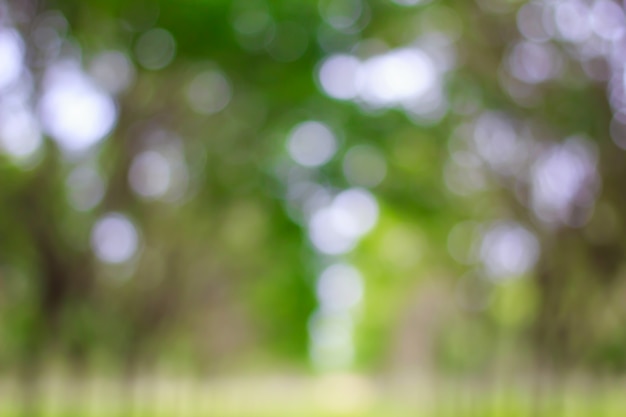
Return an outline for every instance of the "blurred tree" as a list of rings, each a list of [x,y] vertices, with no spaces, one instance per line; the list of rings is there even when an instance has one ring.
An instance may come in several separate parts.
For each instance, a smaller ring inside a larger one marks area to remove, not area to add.
[[[0,85],[1,203],[0,208],[4,359],[19,359],[27,382],[42,363],[60,354],[81,368],[93,360],[111,361],[131,371],[165,361],[218,371],[288,360],[301,365],[308,357],[319,370],[380,365],[392,349],[388,340],[409,341],[414,318],[429,329],[427,348],[448,367],[468,371],[488,368],[495,354],[525,359],[533,348],[537,356],[567,369],[584,364],[623,367],[623,307],[619,297],[624,287],[621,218],[626,209],[621,190],[623,137],[624,11],[616,1],[424,1],[414,0],[226,1],[192,0],[130,1],[0,2]],[[445,319],[425,321],[429,303],[414,293],[427,292],[432,280],[445,281]],[[461,349],[465,339],[471,339],[471,353]]]

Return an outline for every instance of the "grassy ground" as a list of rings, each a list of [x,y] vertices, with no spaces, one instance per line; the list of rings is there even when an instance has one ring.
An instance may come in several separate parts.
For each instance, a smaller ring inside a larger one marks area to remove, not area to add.
[[[0,417],[32,417],[36,415],[50,417],[287,417],[523,417],[626,417],[626,386],[622,383],[602,384],[590,382],[569,382],[565,384],[543,384],[529,383],[504,386],[454,381],[445,383],[428,381],[395,383],[356,376],[344,376],[318,378],[289,378],[285,377],[239,378],[204,381],[176,378],[140,378],[132,385],[124,385],[115,380],[94,379],[72,384],[61,378],[48,378],[42,383],[39,399],[29,405],[36,405],[25,412],[17,398],[19,393],[14,383],[3,383],[0,388]]]

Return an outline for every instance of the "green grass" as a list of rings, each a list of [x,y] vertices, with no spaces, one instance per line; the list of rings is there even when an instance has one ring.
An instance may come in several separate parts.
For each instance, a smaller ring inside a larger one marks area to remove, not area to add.
[[[0,388],[0,417],[336,417],[592,417],[626,417],[626,385],[620,381],[602,384],[591,382],[546,385],[542,387],[529,383],[506,387],[455,382],[435,385],[427,382],[387,385],[383,381],[351,376],[353,377],[308,379],[298,378],[239,378],[205,381],[182,379],[146,378],[139,380],[131,387],[112,380],[93,380],[72,384],[60,379],[50,379],[41,385],[40,396],[29,405],[37,405],[25,412],[17,399],[19,392],[14,385],[5,383]]]

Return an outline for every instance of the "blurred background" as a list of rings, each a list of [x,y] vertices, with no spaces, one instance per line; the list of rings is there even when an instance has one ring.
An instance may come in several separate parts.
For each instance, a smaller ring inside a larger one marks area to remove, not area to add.
[[[116,416],[362,416],[432,416],[625,415],[626,349],[626,248],[622,230],[626,204],[626,19],[623,3],[609,0],[0,0],[0,415]]]

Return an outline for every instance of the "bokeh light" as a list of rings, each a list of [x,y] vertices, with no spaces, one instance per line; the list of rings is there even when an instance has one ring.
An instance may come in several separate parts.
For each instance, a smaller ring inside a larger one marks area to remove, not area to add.
[[[359,60],[353,56],[340,54],[328,57],[321,65],[319,71],[319,80],[324,92],[333,98],[341,100],[347,100],[354,99],[357,95],[359,91],[358,81],[360,76],[361,64]]]
[[[258,53],[264,50],[268,38],[272,39],[275,28],[275,23],[268,6],[263,0],[251,0],[249,1],[235,1],[233,4],[233,28],[238,42],[243,49],[251,52]]]
[[[401,108],[419,124],[436,122],[441,119],[447,110],[447,99],[443,91],[441,75],[455,67],[456,55],[452,48],[451,38],[443,34],[431,33],[417,40],[414,46],[388,50],[380,41],[372,40],[359,44],[357,49],[366,50],[370,48],[378,53],[369,52],[366,59],[360,59],[356,56],[343,53],[329,55],[317,68],[317,77],[321,89],[330,97],[339,100],[351,100],[360,104],[366,110],[386,108]]]
[[[317,281],[316,292],[319,303],[319,309],[309,318],[310,348],[312,363],[322,370],[329,370],[348,368],[354,359],[355,350],[353,333],[355,324],[355,313],[357,308],[362,302],[364,294],[364,285],[363,278],[358,270],[354,266],[344,263],[338,263],[329,266],[321,273]]]
[[[113,128],[116,122],[116,107],[112,98],[104,92],[72,62],[62,62],[55,65],[48,70],[46,75],[44,92],[39,104],[39,112],[44,129],[59,145],[66,153],[80,153],[90,148],[104,138]]]
[[[159,70],[164,68],[170,64],[174,58],[176,51],[176,43],[171,33],[164,29],[160,28],[155,28],[147,31],[140,36],[135,46],[135,55],[138,62],[145,68],[149,70]]]
[[[68,29],[68,22],[63,14],[54,10],[48,10],[40,15],[33,23],[32,40],[35,46],[43,55],[44,62],[53,62],[59,58],[66,43],[66,37]]]
[[[78,211],[87,211],[92,209],[100,203],[104,195],[105,189],[105,184],[101,174],[93,167],[88,165],[81,166],[75,168],[67,177],[66,184],[68,199],[71,205]]]
[[[595,0],[591,9],[590,19],[593,30],[599,37],[610,41],[618,39],[624,35],[626,28],[626,21],[623,9],[618,3],[610,0]]]
[[[123,263],[130,260],[134,256],[138,249],[139,243],[139,237],[138,232],[134,225],[125,215],[117,213],[109,213],[98,220],[93,227],[91,235],[91,245],[96,256],[103,262],[113,264]]]
[[[230,83],[223,73],[217,70],[210,70],[196,75],[190,83],[187,89],[187,98],[192,109],[201,114],[210,115],[218,112],[222,110],[227,106],[231,99],[232,93],[232,88]]]
[[[517,14],[517,25],[521,35],[530,41],[541,42],[547,41],[551,37],[545,25],[546,15],[546,9],[545,4],[538,2],[528,2],[520,8]]]
[[[353,321],[349,314],[342,314],[317,312],[309,319],[309,330],[311,342],[310,350],[310,354],[313,364],[318,368],[322,370],[340,370],[349,368],[354,360],[355,352],[353,338]]]
[[[393,106],[418,101],[425,96],[428,91],[433,88],[437,82],[437,71],[431,58],[417,48],[391,50],[384,54],[370,58],[363,63],[362,76],[360,83],[360,96],[366,103],[375,107],[382,107]]]
[[[375,187],[383,181],[387,172],[387,164],[385,159],[377,149],[373,147],[365,145],[358,145],[349,150],[343,160],[343,168],[344,174],[349,183],[354,186],[369,187]]]
[[[487,176],[482,168],[480,160],[471,153],[463,152],[456,152],[446,163],[443,170],[443,174],[445,184],[450,191],[461,196],[467,196],[483,190],[487,188],[488,184]]]
[[[590,11],[588,5],[582,1],[568,1],[555,4],[555,11],[554,16],[556,28],[558,30],[560,37],[567,41],[575,43],[583,42],[588,39],[591,34],[591,30]]]
[[[312,216],[309,225],[309,236],[316,249],[325,254],[332,255],[344,254],[354,248],[356,241],[353,236],[348,236],[340,230],[341,225],[336,223],[342,219],[335,215],[331,208],[326,207],[316,211]]]
[[[626,135],[626,3],[615,0],[481,0],[458,2],[423,0],[314,0],[307,2],[257,0],[86,2],[71,0],[0,0],[0,287],[0,354],[5,372],[0,388],[0,414],[79,415],[87,408],[120,415],[300,415],[477,415],[625,414],[626,400],[614,400],[626,368],[626,345],[619,318],[626,317],[623,178]]]
[[[476,244],[479,236],[480,228],[479,222],[471,221],[465,221],[455,225],[448,234],[447,243],[447,247],[448,251],[454,260],[462,264],[466,264],[470,265],[478,261],[478,245]]]
[[[138,195],[148,198],[154,198],[163,196],[167,191],[170,185],[172,173],[170,165],[166,157],[159,152],[150,150],[143,152],[135,157],[131,166],[129,173],[129,181],[132,188]]]
[[[335,153],[337,148],[337,142],[334,135],[328,126],[322,123],[314,121],[308,121],[298,125],[290,132],[287,144],[287,148],[291,157],[298,163],[304,166],[310,167],[314,167],[322,165],[329,161]]]
[[[532,180],[532,207],[536,215],[542,220],[550,224],[563,224],[573,226],[580,226],[588,220],[595,198],[597,181],[596,164],[596,156],[591,146],[584,140],[580,138],[570,138],[569,140],[546,151],[533,167]],[[583,213],[574,208],[587,208]]]
[[[527,146],[518,135],[511,119],[504,114],[495,112],[485,112],[479,116],[474,126],[473,143],[477,154],[493,169],[503,174],[514,174],[520,171],[529,155]]]
[[[179,144],[171,141],[141,152],[135,156],[128,172],[128,180],[132,190],[141,197],[148,200],[158,199],[168,201],[176,201],[183,197],[188,188],[189,175],[187,165]],[[155,136],[167,135],[167,133],[161,132]]]
[[[489,277],[494,280],[500,281],[518,277],[528,272],[534,267],[539,255],[539,244],[537,238],[529,231],[525,228],[512,222],[501,222],[493,225],[485,234],[482,239],[480,250],[480,257],[485,267],[486,272]]]
[[[378,204],[374,196],[369,192],[363,189],[355,189],[344,190],[336,196],[331,206],[333,221],[336,228],[342,234],[349,237],[357,238],[366,234],[375,226],[378,219]]]
[[[233,24],[235,30],[243,34],[250,34],[254,35],[262,33],[270,24],[272,20],[270,15],[265,10],[252,7],[249,7],[244,9],[241,13],[235,17]]]
[[[402,6],[413,6],[425,4],[429,3],[433,0],[391,0],[395,3]]]
[[[319,10],[322,17],[327,23],[336,29],[341,30],[347,29],[354,25],[360,17],[363,11],[363,5],[362,0],[319,0]]]
[[[374,196],[369,192],[363,189],[354,188],[343,191],[334,197],[330,204],[319,209],[313,214],[309,223],[309,235],[312,242],[319,251],[326,254],[341,254],[350,251],[357,243],[361,237],[370,232],[377,222],[379,213],[378,204]]]
[[[43,143],[42,135],[40,129],[39,122],[29,109],[19,105],[17,106],[3,106],[0,116],[0,141],[2,149],[13,158],[19,162],[26,162],[30,161],[40,148]]]
[[[509,64],[511,73],[520,80],[530,84],[542,83],[559,75],[563,67],[562,59],[557,49],[548,44],[529,42],[531,41],[524,41],[515,45],[509,57]]]
[[[16,81],[23,71],[23,63],[24,55],[23,42],[20,36],[15,30],[4,28],[0,28],[0,61],[3,65],[0,65],[0,90],[4,89],[10,84]]]
[[[95,56],[91,62],[89,69],[89,74],[99,86],[111,94],[119,94],[131,86],[135,78],[135,70],[129,58],[123,52],[117,51],[104,51]]]
[[[325,312],[346,312],[357,306],[362,300],[364,292],[364,287],[363,280],[359,272],[353,266],[345,264],[335,264],[323,271],[317,282],[316,291],[321,310]]]

